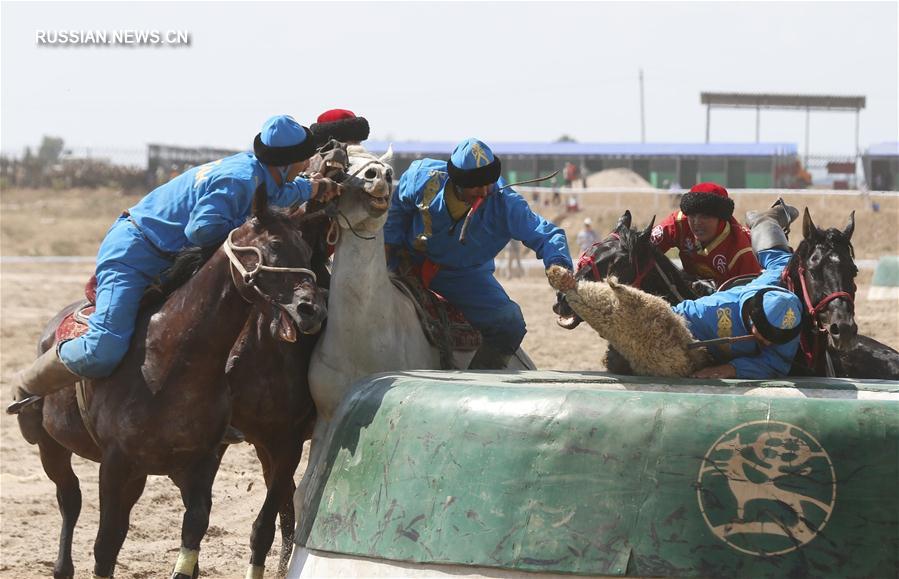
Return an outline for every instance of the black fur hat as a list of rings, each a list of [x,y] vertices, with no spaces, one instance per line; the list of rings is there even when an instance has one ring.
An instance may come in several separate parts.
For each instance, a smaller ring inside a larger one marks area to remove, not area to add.
[[[321,114],[318,118],[316,123],[312,124],[310,128],[319,143],[324,143],[331,139],[335,139],[342,142],[360,142],[365,140],[369,137],[370,129],[368,121],[363,117],[358,117],[351,111],[343,109],[333,109]]]
[[[729,198],[727,190],[723,187],[714,183],[697,183],[689,192],[683,195],[680,202],[680,210],[684,215],[701,214],[713,216],[726,221],[733,217],[734,207],[734,201]]]

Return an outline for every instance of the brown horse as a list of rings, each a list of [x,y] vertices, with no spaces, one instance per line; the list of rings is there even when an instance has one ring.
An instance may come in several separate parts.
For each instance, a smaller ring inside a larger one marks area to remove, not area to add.
[[[88,430],[82,420],[73,389],[61,390],[19,414],[19,425],[27,441],[38,444],[44,470],[57,486],[57,497],[63,520],[59,553],[53,577],[74,577],[71,553],[72,535],[81,507],[79,482],[71,467],[71,452],[100,463],[100,523],[94,547],[94,576],[111,577],[128,529],[131,509],[141,495],[148,475],[168,475],[179,488],[185,508],[180,554],[172,577],[180,579],[198,575],[197,559],[200,543],[208,526],[213,482],[221,459],[221,440],[232,414],[232,394],[226,386],[225,370],[229,354],[252,316],[263,310],[276,311],[276,323],[268,325],[269,331],[285,341],[296,340],[297,333],[316,331],[326,314],[323,298],[308,267],[312,252],[295,227],[302,211],[287,214],[268,210],[265,187],[258,188],[254,197],[251,220],[236,230],[187,283],[172,293],[163,305],[141,312],[130,350],[115,372],[108,378],[90,381],[86,389]],[[40,349],[53,347],[52,329]]]
[[[292,551],[295,519],[293,510],[294,474],[301,458],[303,442],[311,438],[315,417],[315,408],[309,392],[307,375],[310,356],[318,339],[319,333],[300,335],[296,342],[285,342],[276,338],[270,328],[279,320],[269,308],[256,305],[229,355],[226,373],[228,386],[235,398],[231,423],[245,435],[247,442],[253,444],[262,466],[267,493],[260,511],[254,522],[250,540],[251,556],[247,577],[262,577],[266,558],[274,540],[275,520],[279,516],[282,539],[278,566],[284,574]],[[316,274],[319,287],[325,291],[329,284],[327,232],[331,223],[325,206],[314,200],[308,203],[306,215],[301,218],[300,232],[313,249],[311,268]]]

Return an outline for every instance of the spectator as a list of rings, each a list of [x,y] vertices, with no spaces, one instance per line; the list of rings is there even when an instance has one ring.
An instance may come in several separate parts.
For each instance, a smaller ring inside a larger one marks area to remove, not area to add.
[[[598,240],[598,236],[592,227],[592,219],[588,217],[583,220],[583,229],[576,235],[576,241],[582,254],[592,247]]]

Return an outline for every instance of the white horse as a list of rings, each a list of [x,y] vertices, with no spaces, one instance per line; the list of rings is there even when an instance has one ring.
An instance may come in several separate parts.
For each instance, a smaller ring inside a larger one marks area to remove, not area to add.
[[[379,158],[358,145],[350,145],[347,150],[350,163],[348,173],[365,182],[362,191],[352,188],[338,198],[339,239],[334,253],[328,305],[329,313],[326,327],[312,355],[309,373],[310,390],[316,406],[317,420],[312,439],[307,469],[295,493],[294,501],[298,531],[301,524],[305,494],[321,454],[322,441],[336,409],[353,383],[360,378],[374,373],[403,370],[441,368],[439,351],[428,342],[411,299],[390,282],[385,256],[383,227],[386,221],[393,181],[393,169],[388,165],[393,155],[390,150]],[[509,369],[536,369],[529,357],[520,348],[507,365]],[[454,352],[454,361],[457,368],[466,368],[474,352]],[[299,576],[298,563],[292,560],[288,577]]]

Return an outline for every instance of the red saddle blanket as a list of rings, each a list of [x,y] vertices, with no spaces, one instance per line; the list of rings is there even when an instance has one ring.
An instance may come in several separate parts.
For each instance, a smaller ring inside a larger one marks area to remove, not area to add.
[[[416,302],[420,321],[425,334],[429,342],[439,349],[449,344],[452,350],[461,351],[475,351],[481,344],[482,338],[479,331],[468,322],[461,311],[435,292],[423,288],[419,281],[404,276],[391,276],[394,284]]]
[[[78,305],[73,312],[64,317],[56,329],[55,336],[57,343],[76,338],[86,333],[88,329],[87,320],[95,310],[97,278],[93,274],[85,286],[85,295],[86,301]]]

